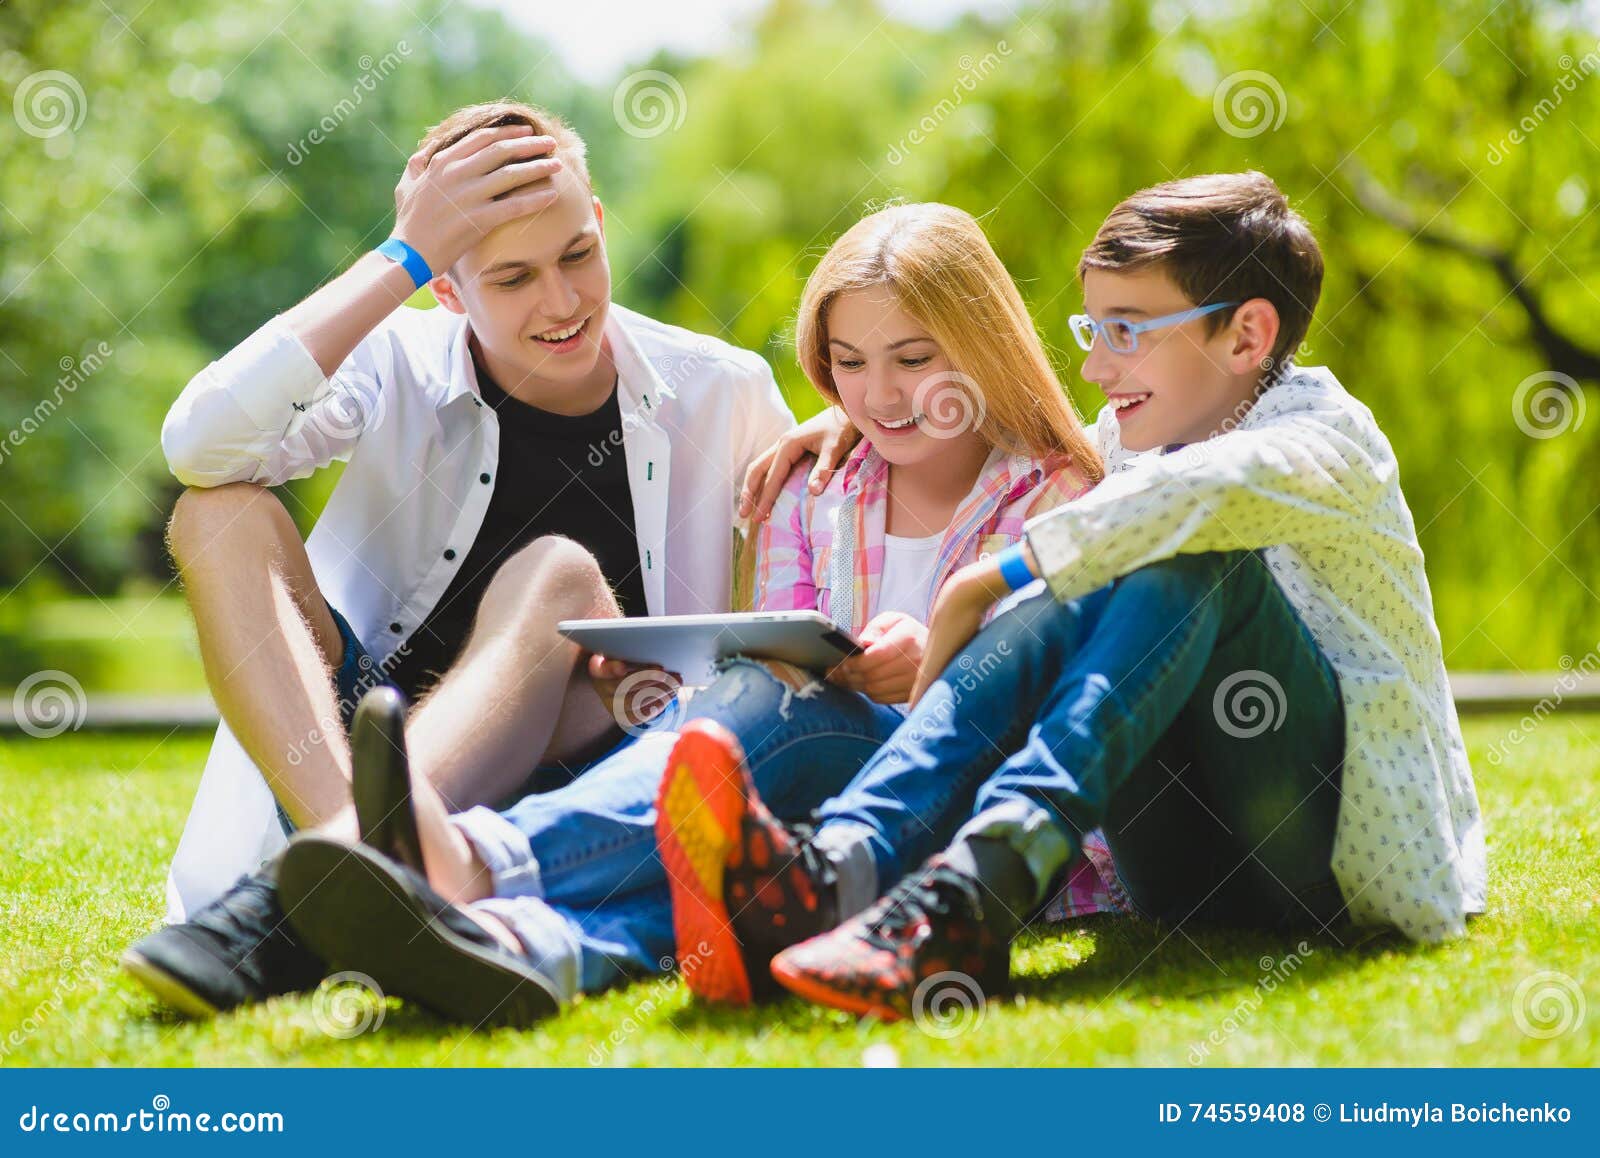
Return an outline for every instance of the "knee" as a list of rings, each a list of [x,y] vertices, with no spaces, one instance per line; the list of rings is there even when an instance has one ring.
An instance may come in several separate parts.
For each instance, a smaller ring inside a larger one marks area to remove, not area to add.
[[[298,534],[290,517],[280,501],[267,488],[251,483],[232,483],[214,487],[190,487],[183,491],[175,502],[166,535],[169,552],[181,568],[192,563],[204,552],[223,539],[246,535],[249,541],[267,544],[283,533]]]
[[[562,619],[616,614],[616,605],[597,560],[586,548],[564,536],[552,535],[539,538],[511,555],[497,571],[485,596],[486,605],[491,599],[512,614],[523,611],[546,617],[554,610]]]
[[[1199,602],[1230,583],[1254,581],[1263,566],[1258,556],[1248,551],[1183,553],[1148,565],[1118,580],[1118,587],[1137,589],[1154,595]]]

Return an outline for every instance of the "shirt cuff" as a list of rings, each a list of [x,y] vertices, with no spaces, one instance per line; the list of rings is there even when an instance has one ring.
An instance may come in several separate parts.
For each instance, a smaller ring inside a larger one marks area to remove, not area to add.
[[[209,371],[257,429],[264,431],[283,431],[294,415],[294,404],[310,402],[327,379],[316,362],[281,316],[271,320],[210,367]]]
[[[1075,581],[1083,563],[1084,554],[1064,508],[1041,515],[1024,526],[1024,534],[1040,573],[1058,599],[1065,600],[1077,585]]]

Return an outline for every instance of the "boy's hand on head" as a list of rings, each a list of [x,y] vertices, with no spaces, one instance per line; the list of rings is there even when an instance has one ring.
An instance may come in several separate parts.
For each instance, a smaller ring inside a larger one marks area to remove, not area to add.
[[[980,560],[957,571],[944,585],[937,596],[926,644],[910,701],[914,707],[930,686],[978,633],[989,610],[1010,588],[1001,573],[999,563],[992,558]]]
[[[555,139],[536,135],[526,124],[476,130],[427,161],[421,151],[412,155],[396,188],[396,236],[418,251],[437,276],[497,227],[546,208],[558,196],[551,178],[562,169],[562,161],[553,154]]]
[[[929,629],[910,615],[891,611],[875,616],[857,636],[865,648],[862,652],[843,661],[829,672],[827,678],[838,686],[863,694],[877,702],[888,704],[904,703],[909,699],[924,651]]]

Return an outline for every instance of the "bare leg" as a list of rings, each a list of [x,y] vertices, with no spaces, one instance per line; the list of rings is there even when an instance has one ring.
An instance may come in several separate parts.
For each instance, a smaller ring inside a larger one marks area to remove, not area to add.
[[[518,789],[536,764],[579,750],[603,738],[616,722],[577,663],[581,650],[555,632],[556,622],[571,618],[617,617],[621,614],[592,554],[569,539],[554,536],[538,539],[502,563],[483,596],[471,633],[458,660],[410,715],[405,731],[413,769],[432,782],[451,811],[500,800]]]
[[[342,658],[342,639],[319,590],[297,528],[280,502],[267,489],[251,484],[230,484],[213,488],[190,488],[178,498],[167,536],[196,625],[207,683],[221,714],[296,825],[306,828],[334,817],[349,801],[350,756],[333,689],[331,666]]]

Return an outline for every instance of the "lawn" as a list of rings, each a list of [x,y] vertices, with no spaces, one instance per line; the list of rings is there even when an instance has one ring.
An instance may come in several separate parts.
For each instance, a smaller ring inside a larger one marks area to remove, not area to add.
[[[284,999],[203,1025],[172,1020],[115,970],[120,949],[161,920],[163,875],[202,763],[207,739],[193,734],[0,739],[0,905],[0,1063],[7,1065],[353,1065],[357,1066],[994,1064],[999,1065],[1591,1065],[1600,1054],[1600,1010],[1585,1010],[1584,990],[1600,991],[1600,716],[1549,718],[1496,766],[1486,755],[1516,724],[1511,718],[1473,719],[1466,729],[1490,830],[1491,908],[1458,944],[1416,948],[1382,936],[1350,949],[1314,941],[1302,947],[1265,936],[1177,931],[1102,917],[1028,934],[1013,957],[1016,994],[990,1001],[980,1017],[947,1029],[868,1023],[793,1001],[756,1011],[706,1011],[670,980],[644,983],[590,999],[535,1031],[470,1034],[400,1004],[347,993]]]

